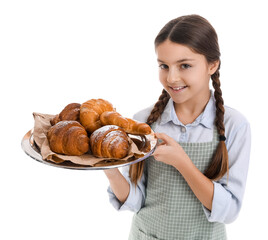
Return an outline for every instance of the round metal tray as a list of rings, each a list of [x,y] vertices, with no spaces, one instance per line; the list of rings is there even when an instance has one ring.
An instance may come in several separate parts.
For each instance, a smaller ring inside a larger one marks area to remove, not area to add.
[[[68,169],[79,170],[102,170],[121,167],[130,165],[144,160],[150,156],[154,152],[156,145],[152,147],[152,149],[142,157],[125,163],[115,165],[111,163],[111,165],[101,166],[92,166],[80,165],[73,163],[69,161],[65,161],[62,163],[56,163],[43,159],[40,153],[40,151],[38,147],[35,143],[33,137],[32,130],[29,130],[24,136],[21,142],[22,149],[23,149],[26,154],[32,158],[37,161],[51,166]]]

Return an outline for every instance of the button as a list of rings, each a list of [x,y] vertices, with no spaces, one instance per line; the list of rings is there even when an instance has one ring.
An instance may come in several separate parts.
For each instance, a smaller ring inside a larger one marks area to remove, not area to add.
[[[185,133],[186,131],[186,129],[183,125],[181,128],[182,133]]]

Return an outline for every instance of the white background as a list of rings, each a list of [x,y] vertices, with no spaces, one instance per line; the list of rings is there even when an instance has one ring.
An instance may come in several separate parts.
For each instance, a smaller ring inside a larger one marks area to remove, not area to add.
[[[217,31],[222,54],[221,82],[225,104],[237,109],[244,114],[251,123],[252,131],[252,151],[247,186],[242,209],[238,219],[227,227],[229,239],[267,239],[267,183],[267,144],[268,134],[265,115],[267,102],[267,8],[264,1],[167,1],[139,1],[67,1],[52,0],[40,1],[17,1],[9,0],[0,2],[0,59],[1,99],[1,133],[0,144],[1,148],[0,183],[0,239],[48,239],[52,240],[67,239],[127,239],[131,222],[132,212],[116,212],[109,203],[106,191],[108,183],[103,171],[79,171],[56,168],[41,164],[28,157],[21,149],[21,140],[25,133],[33,127],[32,112],[57,114],[66,105],[71,102],[83,102],[92,98],[103,98],[109,100],[125,117],[131,117],[135,112],[152,104],[156,101],[162,89],[158,80],[156,59],[153,42],[160,29],[170,20],[181,15],[196,13],[202,15],[210,21]]]

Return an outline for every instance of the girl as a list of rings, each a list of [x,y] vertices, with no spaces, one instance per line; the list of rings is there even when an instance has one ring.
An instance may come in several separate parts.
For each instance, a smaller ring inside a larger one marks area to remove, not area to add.
[[[224,105],[220,85],[220,54],[216,32],[207,20],[197,15],[189,15],[173,19],[164,26],[155,39],[155,49],[159,66],[159,77],[164,89],[156,104],[136,114],[133,118],[150,124],[156,135],[161,141],[152,156],[146,160],[133,165],[120,173],[119,169],[104,170],[111,184],[108,190],[110,201],[116,209],[121,210],[127,209],[136,212],[134,216],[129,239],[133,240],[144,239],[160,239],[164,240],[173,239],[226,239],[225,223],[229,223],[235,220],[240,210],[247,176],[250,151],[250,143],[251,139],[249,122],[237,111]],[[211,78],[214,91],[214,95],[208,84]]]

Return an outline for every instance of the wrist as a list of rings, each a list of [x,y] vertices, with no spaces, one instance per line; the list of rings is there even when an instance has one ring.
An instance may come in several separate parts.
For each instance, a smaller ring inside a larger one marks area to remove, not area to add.
[[[175,161],[173,165],[178,171],[182,172],[183,170],[184,169],[188,167],[192,164],[192,162],[188,155],[184,152],[183,156],[181,156],[176,160],[178,161]]]

